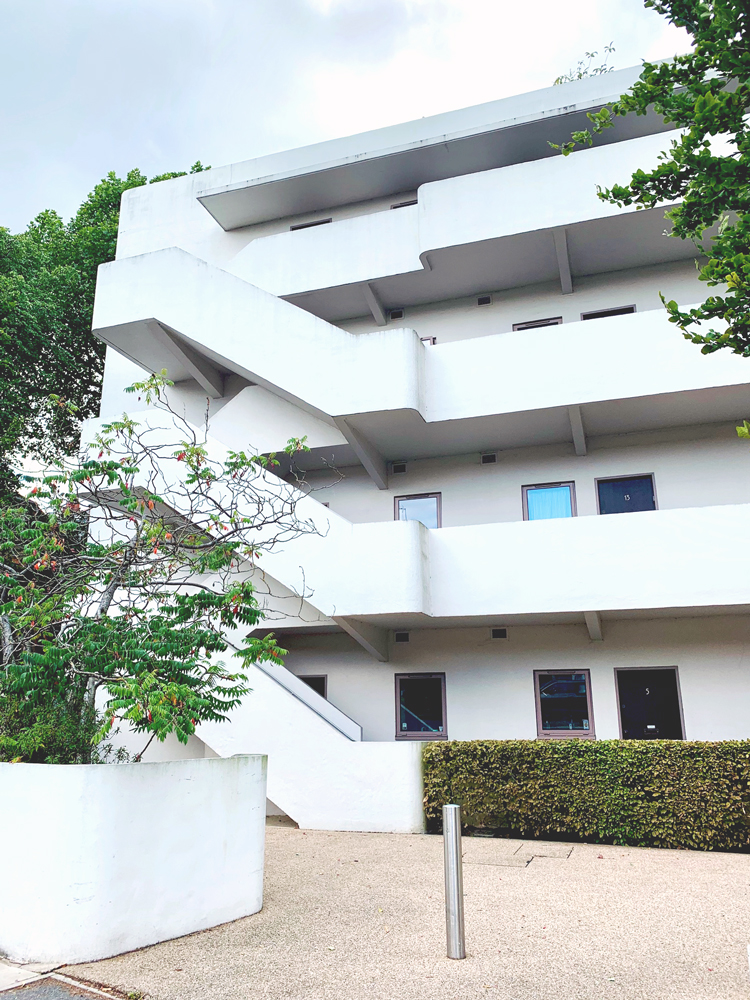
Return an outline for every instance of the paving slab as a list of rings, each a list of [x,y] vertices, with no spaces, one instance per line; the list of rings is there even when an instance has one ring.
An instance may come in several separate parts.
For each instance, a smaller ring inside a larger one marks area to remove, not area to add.
[[[0,959],[0,993],[20,984],[28,982],[38,978],[37,973],[32,969],[22,966],[5,962]]]
[[[749,1000],[748,945],[750,938],[750,855],[625,848],[594,845],[538,845],[531,841],[464,839],[467,960],[446,959],[441,837],[314,832],[268,827],[265,905],[261,913],[211,930],[96,963],[65,968],[66,975],[127,991],[140,991],[154,1000],[283,1000],[470,1000],[482,996],[506,1000]],[[475,861],[494,852],[497,858],[532,856],[533,860],[517,867]],[[545,847],[568,856],[531,854]]]
[[[3,1000],[13,998],[13,1000],[71,1000],[71,998],[81,998],[81,1000],[94,1000],[95,994],[85,988],[48,978],[44,978],[15,988],[3,993]]]

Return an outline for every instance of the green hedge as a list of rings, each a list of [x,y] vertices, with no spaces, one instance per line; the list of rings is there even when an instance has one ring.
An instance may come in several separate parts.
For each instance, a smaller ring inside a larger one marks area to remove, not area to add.
[[[710,849],[745,849],[750,847],[750,741],[702,742],[665,741],[489,740],[425,743],[424,752],[425,808],[428,831],[440,831],[442,804],[461,803],[464,825],[478,828],[492,828],[507,836],[568,838],[623,845]]]

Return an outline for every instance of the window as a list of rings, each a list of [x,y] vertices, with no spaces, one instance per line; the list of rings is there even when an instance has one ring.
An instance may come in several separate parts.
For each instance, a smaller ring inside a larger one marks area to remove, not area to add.
[[[419,521],[428,528],[440,528],[441,516],[441,493],[435,493],[398,497],[394,498],[394,519],[404,521]]]
[[[290,225],[290,231],[295,231],[322,225],[327,224],[332,222],[332,218],[325,219]]]
[[[636,309],[635,305],[630,305],[626,306],[618,307],[608,309],[593,311],[581,314],[581,320],[591,320],[635,313]]]
[[[576,515],[575,488],[572,482],[522,486],[523,514],[525,520],[531,520],[572,517]]]
[[[395,678],[396,688],[396,739],[447,739],[445,720],[446,713],[445,694],[445,674],[429,673],[397,674]]]
[[[397,308],[389,311],[389,320],[400,320],[404,319],[405,313],[404,308]]]
[[[397,203],[390,205],[391,209],[397,209],[405,207],[413,206],[418,204],[418,198],[407,200]]]
[[[320,695],[320,696],[327,699],[327,675],[298,675],[300,680],[301,680]]]
[[[539,738],[562,737],[594,738],[593,716],[591,705],[590,676],[588,670],[570,671],[534,671],[534,677],[537,719],[537,733]]]
[[[655,492],[653,478],[650,474],[642,476],[634,476],[617,479],[597,480],[597,487],[599,514],[607,514],[651,510],[656,509]]]
[[[663,668],[615,668],[617,687],[621,739],[668,739],[683,740],[684,732],[676,666]]]
[[[520,331],[544,327],[562,324],[562,316],[543,319],[513,324],[512,331]]]
[[[435,345],[437,341],[437,338],[433,336],[425,336],[420,338],[421,342],[431,345]]]

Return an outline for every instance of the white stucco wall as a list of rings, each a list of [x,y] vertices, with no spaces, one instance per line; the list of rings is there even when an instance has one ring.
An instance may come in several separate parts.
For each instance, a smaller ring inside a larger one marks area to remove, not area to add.
[[[429,423],[465,419],[724,386],[746,385],[749,376],[744,360],[724,351],[705,357],[676,333],[663,311],[656,310],[541,329],[500,334],[425,347],[412,330],[385,329],[365,337],[354,336],[314,316],[180,250],[173,249],[104,264],[100,267],[93,324],[99,336],[155,371],[166,366],[174,379],[185,377],[167,350],[156,342],[147,321],[151,316],[187,338],[196,350],[321,417],[413,409]]]
[[[750,735],[750,672],[747,667],[750,650],[750,619],[738,616],[604,620],[604,641],[591,641],[584,625],[510,626],[508,640],[491,640],[489,628],[411,630],[409,643],[392,644],[389,663],[376,663],[346,635],[288,637],[287,666],[296,673],[328,675],[328,699],[362,724],[365,740],[393,740],[396,731],[394,674],[425,671],[446,673],[447,727],[449,739],[533,739],[536,735],[533,670],[590,669],[596,738],[619,739],[614,667],[677,666],[687,740],[747,739]]]
[[[266,783],[266,759],[260,755],[223,759],[113,765],[82,765],[0,764],[0,800],[3,812],[0,828],[0,855],[4,860],[0,889],[0,952],[19,962],[68,963],[98,959],[217,925],[258,911],[262,905]]]
[[[391,740],[365,743],[348,738],[260,668],[250,666],[248,676],[252,691],[233,712],[229,723],[203,723],[197,733],[213,751],[225,757],[238,753],[260,753],[268,755],[268,798],[303,828],[376,832],[419,833],[423,828],[421,755],[418,743],[396,744]]]
[[[480,465],[480,453],[407,461],[407,473],[390,476],[387,490],[378,490],[361,467],[341,468],[341,478],[334,472],[309,473],[307,478],[316,491],[317,499],[330,503],[332,510],[353,522],[387,521],[394,518],[394,496],[439,492],[442,498],[442,523],[444,527],[522,520],[522,486],[552,482],[571,481],[575,483],[578,516],[596,515],[596,478],[653,474],[660,510],[750,502],[750,446],[736,435],[735,424],[716,424],[589,438],[587,456],[575,456],[572,443],[499,451],[496,464]]]
[[[263,570],[290,590],[309,593],[308,603],[326,616],[349,617],[417,613],[437,618],[446,617],[741,605],[750,604],[750,584],[744,567],[750,559],[750,541],[745,530],[750,509],[749,503],[673,508],[614,515],[531,521],[495,521],[429,530],[416,521],[383,521],[354,524],[310,497],[299,496],[295,515],[318,529],[301,535],[288,545],[276,545],[263,554]],[[209,439],[206,448],[213,460],[222,461],[226,449]],[[269,491],[285,490],[287,486],[266,472],[265,481]],[[179,511],[183,500],[168,489],[161,495]],[[169,477],[185,475],[184,466],[172,461]],[[151,431],[154,436],[164,417],[155,413]],[[170,429],[164,428],[165,440],[172,441]],[[259,529],[260,542],[270,530]]]
[[[663,311],[660,293],[683,304],[699,301],[706,288],[698,279],[694,260],[626,269],[602,274],[576,277],[572,294],[562,294],[559,281],[530,284],[497,292],[490,286],[484,292],[493,293],[491,305],[477,306],[477,296],[406,307],[404,319],[391,324],[413,328],[422,337],[435,337],[438,344],[511,332],[514,324],[561,316],[564,324],[578,322],[583,313],[634,304],[638,312],[653,310]],[[379,329],[370,315],[342,321],[336,325],[353,333],[364,334]],[[535,335],[535,331],[527,331],[531,340]],[[558,334],[565,335],[565,329],[558,329]]]

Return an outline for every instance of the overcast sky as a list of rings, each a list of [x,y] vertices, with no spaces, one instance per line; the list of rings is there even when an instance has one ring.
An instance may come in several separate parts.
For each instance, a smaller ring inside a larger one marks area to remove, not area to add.
[[[42,209],[55,208],[67,219],[99,178],[112,169],[122,174],[136,165],[148,174],[188,168],[196,159],[216,166],[287,148],[404,121],[547,86],[587,51],[614,41],[616,52],[610,61],[617,69],[686,50],[685,37],[637,0],[259,0],[0,0],[0,224],[18,232]]]

